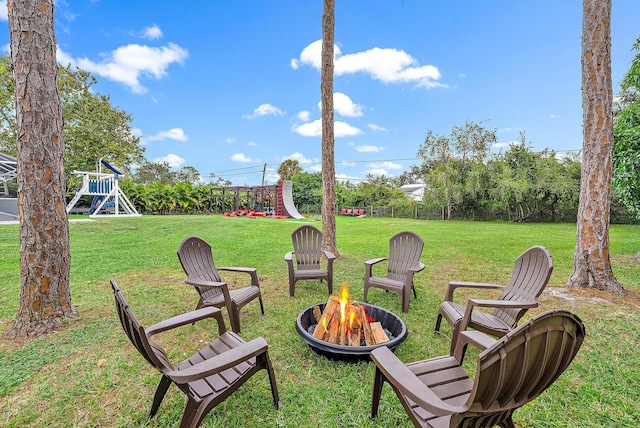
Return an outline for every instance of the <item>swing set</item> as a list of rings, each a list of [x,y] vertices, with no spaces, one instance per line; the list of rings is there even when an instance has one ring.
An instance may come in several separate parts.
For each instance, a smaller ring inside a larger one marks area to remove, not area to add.
[[[101,158],[97,163],[97,172],[73,171],[75,175],[82,178],[82,185],[66,208],[67,214],[73,209],[82,196],[93,196],[91,206],[88,213],[90,218],[100,217],[105,215],[122,216],[141,216],[120,188],[118,184],[119,177],[124,177],[124,174]],[[103,166],[111,172],[103,172]]]

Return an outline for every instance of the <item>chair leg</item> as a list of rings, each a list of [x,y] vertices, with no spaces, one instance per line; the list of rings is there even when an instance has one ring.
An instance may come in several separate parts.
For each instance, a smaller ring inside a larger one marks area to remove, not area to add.
[[[365,302],[367,302],[368,290],[369,288],[367,284],[365,283],[364,287],[363,300]]]
[[[441,324],[442,318],[442,314],[439,313],[436,320],[436,323],[434,331],[436,332],[440,331]]]
[[[412,282],[412,286],[411,287],[413,291],[414,297],[415,298],[417,299],[417,295],[415,286]]]
[[[282,408],[282,403],[279,398],[276,380],[274,370],[267,352],[264,353],[264,361],[265,367],[268,373],[272,394],[274,404],[277,409]]]
[[[230,320],[232,331],[235,333],[240,334],[241,327],[240,326],[240,310],[237,305],[233,305],[228,308],[228,309]]]
[[[512,415],[509,415],[507,418],[498,424],[501,428],[515,428],[515,425],[512,418]]]
[[[373,419],[377,417],[383,384],[384,382],[384,376],[381,370],[376,366],[375,372],[373,390],[372,400],[371,417]]]
[[[188,396],[187,400],[180,425],[180,428],[195,428],[199,426],[204,416],[204,402],[197,402]]]
[[[457,342],[459,334],[459,331],[460,323],[458,320],[452,327],[452,335],[450,349],[450,355],[453,355]]]
[[[153,418],[159,408],[162,401],[168,389],[171,384],[171,379],[163,375],[157,388],[149,415],[149,418]]]
[[[265,314],[263,302],[262,296],[260,294],[259,299],[260,307],[262,315],[264,315]]]
[[[410,293],[411,290],[404,287],[402,291],[401,290],[402,305],[402,309],[403,313],[408,313],[409,303],[411,292]]]

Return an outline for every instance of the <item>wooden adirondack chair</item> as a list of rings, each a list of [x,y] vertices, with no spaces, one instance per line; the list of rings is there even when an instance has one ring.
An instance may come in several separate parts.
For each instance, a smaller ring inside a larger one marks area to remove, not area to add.
[[[375,287],[401,294],[402,308],[403,313],[408,313],[409,302],[411,290],[413,290],[414,297],[417,298],[415,287],[413,281],[414,274],[423,270],[425,265],[419,261],[424,246],[424,242],[415,232],[405,231],[396,234],[390,238],[390,247],[389,256],[385,258],[377,258],[366,261],[365,266],[364,301],[367,302],[369,287]],[[383,261],[387,261],[387,271],[385,277],[377,277],[373,276],[373,266]]]
[[[435,331],[439,331],[443,316],[452,327],[451,349],[455,348],[458,333],[468,328],[472,328],[494,336],[501,337],[516,326],[518,322],[528,309],[538,305],[538,298],[547,284],[553,271],[553,262],[549,251],[541,246],[535,246],[525,252],[517,258],[512,276],[506,286],[492,284],[454,281],[450,282],[445,296],[445,300],[440,306],[436,322]],[[470,299],[465,307],[453,301],[454,291],[459,288],[492,289],[503,290],[498,300],[488,300]],[[483,312],[475,309],[480,308],[494,308],[492,313]]]
[[[180,427],[185,428],[196,428],[209,411],[227,398],[259,370],[264,369],[268,372],[274,406],[279,409],[282,404],[279,399],[275,376],[268,353],[268,345],[262,337],[246,342],[235,333],[227,332],[220,309],[209,307],[173,317],[153,325],[145,329],[135,316],[115,281],[111,280],[117,312],[123,328],[131,342],[143,357],[162,374],[149,415],[151,419],[156,413],[169,387],[173,383],[188,396]],[[191,357],[176,366],[172,365],[164,350],[153,341],[153,335],[202,320],[214,317],[218,325],[218,337]]]
[[[374,382],[371,417],[376,418],[384,382],[389,382],[415,426],[438,428],[448,427],[483,428],[496,426],[507,428],[515,428],[512,416],[514,411],[537,397],[559,377],[573,360],[585,337],[585,327],[576,315],[564,310],[556,310],[542,313],[496,340],[477,331],[461,332],[458,346],[451,355],[416,362],[405,365],[386,347],[376,348],[370,355],[376,366]],[[460,364],[459,356],[463,354],[461,348],[469,344],[481,343],[484,350],[478,357],[475,379],[470,378]]]
[[[249,302],[257,298],[260,304],[261,312],[264,316],[264,307],[256,268],[238,267],[216,267],[214,263],[210,244],[200,238],[193,235],[184,239],[177,250],[177,255],[187,276],[185,283],[194,286],[200,297],[195,309],[207,306],[211,306],[219,308],[226,307],[230,320],[232,331],[240,333],[241,329],[240,322],[240,309]],[[251,282],[248,286],[230,290],[226,282],[222,281],[219,271],[237,272],[249,275]]]
[[[296,282],[302,280],[317,279],[327,281],[329,295],[333,293],[333,262],[335,258],[334,254],[328,251],[322,249],[322,234],[320,230],[310,225],[303,225],[292,232],[292,238],[294,250],[285,254],[284,259],[288,264],[289,290],[290,297],[294,297]],[[326,269],[321,268],[321,261],[323,255],[327,258]]]

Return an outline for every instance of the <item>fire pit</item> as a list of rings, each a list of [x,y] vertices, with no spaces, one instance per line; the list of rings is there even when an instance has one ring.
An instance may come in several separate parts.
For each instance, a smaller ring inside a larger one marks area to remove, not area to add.
[[[296,329],[304,341],[317,353],[331,359],[340,361],[353,362],[364,360],[369,360],[371,351],[381,346],[386,346],[393,350],[399,346],[406,338],[407,332],[404,322],[395,314],[383,308],[363,303],[358,304],[364,311],[368,319],[378,322],[389,341],[372,345],[363,344],[359,346],[351,346],[332,343],[313,336],[318,324],[316,310],[324,311],[328,303],[322,303],[317,305],[309,306],[300,313],[296,322]]]

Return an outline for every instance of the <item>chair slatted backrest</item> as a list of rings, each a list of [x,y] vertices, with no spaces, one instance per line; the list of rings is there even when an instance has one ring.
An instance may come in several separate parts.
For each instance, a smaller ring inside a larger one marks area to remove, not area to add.
[[[163,348],[158,345],[150,339],[147,338],[144,327],[140,323],[125,299],[119,287],[115,281],[110,281],[114,294],[116,308],[122,326],[128,338],[141,355],[153,366],[157,368],[161,371],[165,368],[169,370],[173,368]]]
[[[216,282],[222,282],[217,269],[213,260],[211,245],[201,238],[195,236],[191,236],[184,239],[178,248],[177,254],[184,271],[188,278],[192,279]],[[222,291],[218,288],[210,288],[202,289],[196,286],[200,294],[205,297],[220,294]]]
[[[549,252],[546,248],[540,246],[536,246],[531,248],[521,255],[516,260],[513,273],[499,300],[514,301],[536,301],[546,286],[551,276],[553,269],[553,263],[552,258]],[[526,313],[527,309],[513,308],[495,309],[493,314],[509,325],[513,327],[517,324],[518,320]]]
[[[474,389],[470,398],[472,402],[467,416],[488,411],[496,412],[507,411],[520,407],[538,396],[560,376],[573,360],[585,337],[585,328],[581,320],[573,313],[563,310],[552,310],[538,315],[510,332],[479,356]]]
[[[310,225],[304,225],[293,231],[292,236],[294,251],[297,267],[302,270],[307,269],[320,269],[320,264],[322,253],[321,249],[323,236],[320,230]]]
[[[390,238],[390,248],[388,260],[388,278],[396,280],[403,281],[408,269],[418,264],[424,245],[424,241],[415,233],[408,231],[404,231],[398,233]]]

